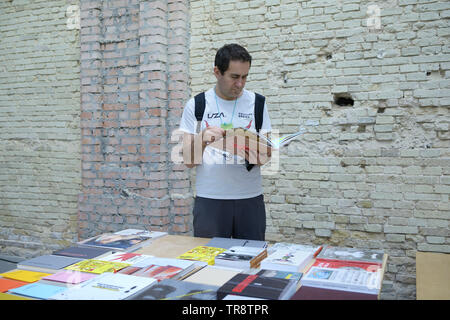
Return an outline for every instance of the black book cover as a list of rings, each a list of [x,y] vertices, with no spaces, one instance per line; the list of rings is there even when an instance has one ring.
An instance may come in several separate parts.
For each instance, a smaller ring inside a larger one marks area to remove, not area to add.
[[[138,294],[129,298],[129,300],[217,300],[217,295],[216,295],[218,287],[209,285],[193,283],[186,281],[182,281],[170,279],[166,279],[164,280],[152,285]]]
[[[78,258],[85,259],[92,259],[101,255],[107,252],[111,252],[111,249],[107,248],[95,248],[83,247],[74,246],[66,248],[53,252],[54,255],[58,255]]]
[[[232,278],[221,287],[219,289],[217,293],[218,299],[223,299],[226,295],[230,294],[244,296],[254,297],[272,300],[278,300],[283,299],[285,294],[297,282],[294,280],[269,277],[264,277],[257,274],[252,275],[250,274],[240,273]]]

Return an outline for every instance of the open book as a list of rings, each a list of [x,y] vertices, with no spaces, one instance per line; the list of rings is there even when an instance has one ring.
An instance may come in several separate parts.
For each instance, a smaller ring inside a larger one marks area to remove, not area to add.
[[[240,162],[243,158],[249,164],[245,163],[248,171],[250,170],[253,164],[264,164],[270,161],[272,150],[281,148],[306,131],[303,127],[299,132],[286,135],[276,139],[270,139],[263,134],[254,132],[243,128],[227,129],[223,138],[209,144],[209,146],[220,151],[224,151],[228,153],[226,157],[227,161],[228,161],[229,154],[237,156],[236,159],[231,160]]]
[[[244,146],[247,148],[259,145],[259,149],[263,149],[260,147],[269,147],[273,149],[278,149],[288,144],[293,140],[302,134],[306,132],[306,129],[302,128],[298,131],[294,133],[285,135],[274,139],[271,139],[261,133],[254,132],[244,128],[233,128],[225,131],[224,139],[219,140],[211,144],[211,146],[222,149],[228,149],[229,141],[235,142],[230,145],[233,147],[240,147]]]
[[[279,148],[288,144],[300,135],[306,132],[306,129],[302,128],[300,130],[294,133],[289,134],[285,135],[282,136],[272,140],[268,138],[264,135],[262,134],[256,133],[260,139],[261,138],[264,141],[270,146],[275,149],[279,149]]]

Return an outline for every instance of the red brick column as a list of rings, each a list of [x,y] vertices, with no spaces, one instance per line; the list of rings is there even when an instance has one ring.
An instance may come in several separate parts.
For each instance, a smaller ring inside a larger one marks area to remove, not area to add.
[[[81,1],[81,58],[82,114],[81,118],[82,136],[82,192],[79,199],[79,237],[84,238],[103,232],[120,230],[126,228],[143,228],[166,231],[173,233],[188,233],[191,228],[191,213],[192,200],[188,173],[183,166],[172,163],[170,156],[175,143],[170,140],[171,134],[178,126],[183,106],[189,97],[188,85],[188,10],[187,1],[94,1]]]
[[[167,125],[171,133],[178,127],[184,105],[190,97],[190,90],[188,86],[189,80],[189,17],[188,13],[189,7],[189,2],[185,0],[168,0],[168,25],[170,31],[168,37],[169,44],[168,49],[168,89],[169,95],[168,104]],[[175,163],[170,160],[168,173],[169,188],[171,196],[171,202],[170,211],[172,215],[171,223],[173,232],[180,233],[186,233],[191,229],[192,193],[190,185],[189,172],[184,165]],[[170,151],[177,142],[175,138],[169,144]]]

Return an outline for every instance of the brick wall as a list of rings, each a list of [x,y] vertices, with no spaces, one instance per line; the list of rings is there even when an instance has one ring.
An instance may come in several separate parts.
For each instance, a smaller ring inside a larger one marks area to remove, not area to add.
[[[280,152],[279,168],[264,177],[264,190],[268,214],[267,239],[368,248],[382,248],[389,256],[382,297],[388,299],[415,299],[415,254],[417,250],[449,253],[450,189],[450,60],[449,31],[450,3],[446,1],[423,0],[361,1],[352,0],[328,1],[193,1],[191,7],[190,71],[192,95],[211,87],[215,81],[212,71],[215,51],[225,43],[238,42],[247,47],[254,59],[246,87],[266,95],[273,127],[283,134],[306,128],[307,134]]]
[[[24,257],[34,255],[40,251],[50,251],[66,245],[77,238],[77,201],[81,183],[80,174],[80,143],[79,120],[80,98],[79,65],[79,31],[73,22],[77,12],[70,9],[78,2],[70,1],[14,1],[0,1],[0,253]]]
[[[188,83],[188,1],[96,1],[81,1],[81,127],[82,191],[79,201],[79,237],[84,238],[103,232],[135,227],[167,231],[171,233],[190,233],[190,210],[192,199],[190,188],[189,174],[182,165],[173,163],[170,159],[171,150],[178,141],[171,141],[171,132],[176,129],[184,103],[189,96]]]
[[[192,183],[196,173],[173,162],[170,157],[178,141],[173,139],[184,104],[190,96],[210,87],[215,81],[212,70],[215,51],[225,43],[238,42],[246,46],[254,58],[247,87],[267,96],[273,127],[286,134],[304,126],[308,133],[279,153],[279,165],[264,171],[264,188],[268,214],[267,240],[383,248],[390,255],[382,298],[411,299],[415,297],[415,251],[450,252],[449,236],[450,150],[449,114],[450,96],[450,48],[448,44],[450,8],[448,2],[429,0],[351,1],[258,1],[152,1],[134,0],[32,1],[16,0],[0,2],[0,247],[1,252],[24,256],[66,245],[70,241],[107,231],[133,227],[189,234],[191,230]],[[76,11],[67,10],[72,4],[81,7],[81,30],[76,29]]]

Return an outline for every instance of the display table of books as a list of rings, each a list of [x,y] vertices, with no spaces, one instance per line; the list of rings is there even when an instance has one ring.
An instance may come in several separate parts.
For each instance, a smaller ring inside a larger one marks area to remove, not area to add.
[[[0,299],[90,300],[257,300],[354,299],[375,300],[379,298],[387,257],[382,251],[377,250],[288,243],[282,242],[270,245],[265,241],[219,238],[200,238],[172,235],[162,232],[127,229],[115,233],[103,234],[77,243],[70,247],[23,261],[13,270],[0,274]]]

